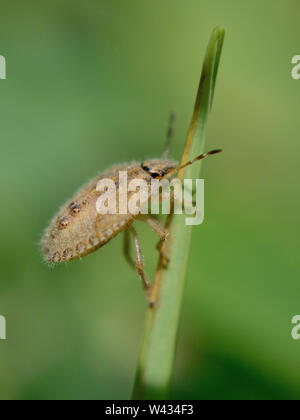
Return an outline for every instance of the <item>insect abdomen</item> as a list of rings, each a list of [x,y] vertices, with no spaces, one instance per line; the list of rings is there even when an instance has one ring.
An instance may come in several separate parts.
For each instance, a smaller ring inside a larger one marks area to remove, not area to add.
[[[47,262],[56,264],[57,263],[66,262],[81,258],[93,252],[103,246],[120,232],[128,227],[132,221],[132,217],[127,215],[97,215],[95,204],[84,200],[85,205],[83,206],[79,203],[73,202],[67,206],[68,212],[65,211],[52,221],[44,236],[42,243],[42,252]]]

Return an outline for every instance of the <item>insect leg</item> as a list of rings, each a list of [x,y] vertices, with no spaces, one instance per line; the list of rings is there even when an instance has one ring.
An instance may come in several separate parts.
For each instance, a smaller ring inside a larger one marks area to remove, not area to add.
[[[124,256],[129,265],[131,266],[134,270],[136,266],[135,263],[130,254],[130,248],[131,250],[130,243],[130,237],[129,233],[130,233],[128,229],[127,228],[124,232],[124,243],[123,250]]]
[[[144,289],[148,292],[151,287],[151,285],[147,279],[144,270],[144,263],[139,240],[135,229],[132,226],[129,228],[133,236],[134,240],[135,249],[136,257],[136,266],[137,272],[142,281]]]
[[[166,254],[163,252],[162,247],[165,241],[169,234],[162,223],[160,221],[157,217],[153,216],[142,216],[141,219],[142,220],[146,222],[156,234],[160,237],[160,241],[157,245],[157,250],[159,251],[160,255],[163,260],[163,263],[166,267],[170,261]]]
[[[169,124],[167,132],[167,137],[166,141],[165,150],[163,154],[163,158],[166,159],[168,158],[170,152],[171,146],[172,141],[174,133],[174,126],[176,119],[176,115],[173,111],[170,116]]]
[[[164,226],[157,217],[145,215],[146,216],[141,216],[140,219],[146,222],[151,228],[160,238],[163,241],[165,241],[168,235],[168,233],[165,228]]]

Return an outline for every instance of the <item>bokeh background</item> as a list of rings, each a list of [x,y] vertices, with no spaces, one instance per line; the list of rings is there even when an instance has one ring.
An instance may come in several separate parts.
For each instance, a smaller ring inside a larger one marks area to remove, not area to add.
[[[193,107],[205,49],[212,30],[218,23],[226,27],[226,38],[209,129],[207,148],[223,147],[223,155],[205,162],[202,174],[206,181],[206,220],[202,226],[195,228],[184,299],[172,399],[298,399],[300,395],[300,342],[291,339],[291,317],[300,313],[299,226],[300,82],[291,78],[291,58],[300,53],[299,34],[300,3],[296,0],[187,0],[88,0],[54,0],[0,1],[0,53],[7,59],[7,80],[0,80],[0,110],[1,152],[0,156],[1,204],[0,234],[1,244],[0,314],[7,318],[7,341],[0,341],[0,399],[130,399],[146,310],[144,296],[135,273],[130,271],[122,256],[122,240],[118,237],[98,252],[81,261],[49,270],[42,261],[38,246],[43,229],[56,210],[80,185],[103,169],[114,163],[161,156],[169,113],[176,109],[178,118],[172,156],[180,160]],[[155,234],[138,224],[149,274],[153,275],[157,259]]]

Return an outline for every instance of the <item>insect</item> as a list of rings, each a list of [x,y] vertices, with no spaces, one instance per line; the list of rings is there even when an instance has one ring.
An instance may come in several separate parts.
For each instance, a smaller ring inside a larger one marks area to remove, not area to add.
[[[203,154],[181,166],[177,162],[168,159],[175,118],[172,114],[167,136],[167,145],[163,157],[159,159],[146,161],[141,163],[135,162],[114,167],[102,173],[80,189],[71,200],[66,203],[52,220],[45,232],[41,242],[42,253],[46,261],[51,264],[56,264],[82,258],[99,249],[120,233],[124,231],[124,255],[129,264],[136,270],[148,295],[151,288],[151,284],[145,275],[143,258],[139,239],[133,224],[137,219],[144,221],[156,232],[160,239],[160,245],[165,240],[168,234],[164,227],[158,219],[151,215],[135,214],[120,214],[117,210],[116,214],[99,214],[95,206],[101,193],[97,189],[98,182],[102,179],[110,179],[118,185],[119,171],[127,171],[128,180],[133,179],[144,179],[149,186],[152,179],[170,179],[180,170],[209,155],[218,153],[222,150],[216,150]],[[130,255],[130,235],[132,235],[135,249],[135,262]],[[128,192],[128,197],[132,193]]]

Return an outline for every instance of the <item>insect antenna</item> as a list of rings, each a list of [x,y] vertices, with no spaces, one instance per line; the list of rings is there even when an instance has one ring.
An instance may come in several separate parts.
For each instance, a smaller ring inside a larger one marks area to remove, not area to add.
[[[165,149],[162,157],[163,159],[167,159],[169,155],[171,148],[172,141],[174,134],[174,127],[176,119],[176,113],[174,112],[172,112],[170,116],[168,129],[167,131],[167,135]]]
[[[204,153],[200,155],[192,160],[189,161],[178,168],[177,171],[181,170],[191,165],[197,161],[199,161],[207,157],[208,156],[220,153],[222,152],[222,149],[217,149]]]
[[[205,153],[204,153],[193,159],[182,165],[177,168],[173,168],[168,171],[167,173],[169,174],[174,172],[175,173],[176,173],[185,168],[191,165],[196,162],[201,160],[207,157],[208,156],[220,153],[224,150],[220,149],[216,149]]]

